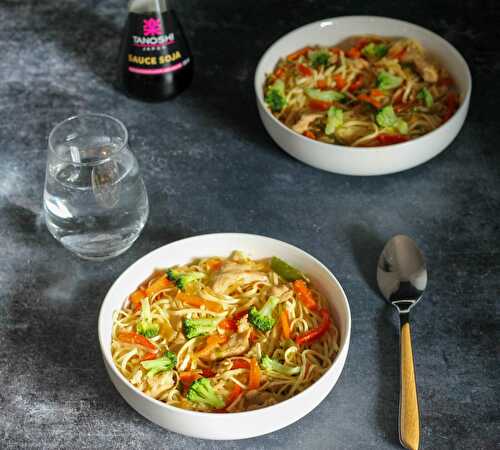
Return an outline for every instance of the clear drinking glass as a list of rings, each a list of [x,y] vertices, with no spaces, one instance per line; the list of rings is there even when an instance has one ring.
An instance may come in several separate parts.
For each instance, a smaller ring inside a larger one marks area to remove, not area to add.
[[[123,123],[113,117],[103,114],[82,114],[67,119],[56,126],[49,135],[47,168],[44,195],[44,208],[47,227],[51,234],[68,249],[84,259],[101,260],[116,256],[127,250],[138,237],[148,219],[149,209],[147,193],[135,158],[128,146],[128,133]]]

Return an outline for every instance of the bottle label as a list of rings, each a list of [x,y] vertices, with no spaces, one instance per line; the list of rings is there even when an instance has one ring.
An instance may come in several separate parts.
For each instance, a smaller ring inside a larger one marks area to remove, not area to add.
[[[190,54],[188,46],[174,13],[168,10],[160,15],[129,13],[129,38],[127,55],[128,67],[129,72],[145,75],[157,75],[176,71],[190,63]]]

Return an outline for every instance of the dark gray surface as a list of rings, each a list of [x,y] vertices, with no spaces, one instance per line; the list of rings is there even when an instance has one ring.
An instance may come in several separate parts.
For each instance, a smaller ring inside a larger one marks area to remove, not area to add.
[[[120,29],[125,18],[124,1],[54,1],[34,2],[3,0],[0,4],[0,145],[2,161],[0,168],[0,378],[0,447],[76,448],[261,449],[265,448],[322,449],[399,448],[397,438],[398,378],[398,339],[395,319],[373,288],[376,259],[384,241],[396,232],[410,234],[426,253],[430,274],[429,292],[413,314],[413,335],[422,424],[422,449],[491,449],[499,442],[498,297],[500,290],[500,173],[498,113],[498,12],[483,3],[431,2],[361,1],[183,1],[179,8],[196,60],[196,77],[190,90],[171,103],[149,105],[126,98],[112,88]],[[98,349],[96,327],[99,304],[113,281],[130,263],[154,248],[181,237],[219,231],[240,231],[268,235],[297,245],[319,258],[337,275],[349,297],[353,319],[352,340],[346,367],[335,389],[316,410],[289,428],[255,440],[221,443],[195,440],[164,431],[141,417],[125,404],[107,378]],[[386,15],[413,21],[441,34],[463,53],[473,72],[474,90],[467,124],[450,148],[426,165],[404,173],[376,178],[353,178],[317,171],[293,160],[275,146],[258,121],[251,79],[260,54],[279,36],[295,27],[324,17],[360,13]],[[53,125],[68,116],[83,111],[107,112],[123,120],[130,130],[132,148],[140,160],[153,210],[144,233],[131,250],[111,262],[99,264],[77,260],[50,237],[44,226],[41,207],[47,135]]]

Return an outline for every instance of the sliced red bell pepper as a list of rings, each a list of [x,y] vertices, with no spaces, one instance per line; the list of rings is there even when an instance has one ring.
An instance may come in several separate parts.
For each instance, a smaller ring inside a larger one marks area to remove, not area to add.
[[[381,145],[390,145],[405,142],[409,140],[409,137],[407,136],[396,134],[381,134],[377,136],[377,142]]]
[[[331,106],[331,103],[329,102],[318,100],[310,100],[309,103],[309,107],[314,110],[324,111],[328,110]]]
[[[360,75],[358,75],[352,84],[349,86],[348,91],[352,93],[363,86],[364,82],[364,80],[362,76]]]
[[[297,66],[298,71],[304,76],[311,76],[313,73],[312,69],[311,69],[303,64],[300,64],[300,62]]]
[[[319,326],[295,338],[295,342],[299,345],[308,345],[322,337],[329,329],[331,324],[331,320],[329,312],[326,308],[323,308],[319,311],[322,318],[322,320]]]

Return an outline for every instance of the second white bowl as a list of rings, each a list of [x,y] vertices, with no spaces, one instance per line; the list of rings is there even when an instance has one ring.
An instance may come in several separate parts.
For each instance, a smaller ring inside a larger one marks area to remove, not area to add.
[[[276,143],[290,155],[311,166],[333,172],[348,175],[382,175],[409,169],[423,163],[436,156],[450,144],[459,132],[465,120],[468,110],[472,85],[470,71],[466,62],[460,54],[452,45],[436,34],[419,26],[403,21],[388,18],[371,16],[350,16],[327,19],[306,25],[287,34],[273,44],[263,55],[256,69],[254,85],[259,113],[266,129]],[[419,138],[403,143],[387,146],[368,148],[351,147],[328,144],[307,138],[295,132],[283,124],[270,113],[264,101],[263,88],[267,74],[271,73],[280,58],[308,45],[317,45],[332,46],[351,36],[373,34],[385,36],[414,38],[450,72],[458,87],[460,94],[460,107],[446,123],[435,130]]]

